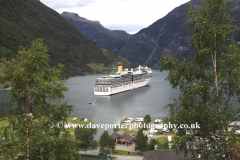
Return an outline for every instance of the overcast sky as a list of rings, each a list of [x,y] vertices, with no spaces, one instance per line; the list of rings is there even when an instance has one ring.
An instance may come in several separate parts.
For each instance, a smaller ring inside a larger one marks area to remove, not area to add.
[[[124,30],[131,34],[135,33],[141,29],[147,27],[159,19],[163,17],[172,10],[176,7],[180,6],[180,5],[190,1],[191,0],[40,0],[42,3],[58,12],[60,14],[65,11],[77,13],[81,17],[83,17],[89,20],[96,20],[100,22],[103,26],[111,30]]]

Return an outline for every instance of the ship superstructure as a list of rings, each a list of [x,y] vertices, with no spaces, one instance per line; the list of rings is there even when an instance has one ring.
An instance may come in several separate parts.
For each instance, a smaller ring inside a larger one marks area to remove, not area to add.
[[[138,66],[135,70],[134,68],[135,71],[139,70],[140,67],[141,72],[142,71],[147,71],[150,75],[151,77],[152,75],[152,69],[147,67],[148,66],[144,67],[140,65],[139,66],[139,67]]]
[[[132,70],[125,69],[123,72],[122,67],[123,66],[118,66],[118,72],[114,74],[110,74],[106,76],[103,76],[99,78],[97,78],[94,88],[94,94],[97,95],[111,95],[123,92],[129,91],[134,89],[143,87],[147,85],[151,78],[149,73],[146,71],[140,69],[140,66],[138,70],[136,70],[130,69]]]

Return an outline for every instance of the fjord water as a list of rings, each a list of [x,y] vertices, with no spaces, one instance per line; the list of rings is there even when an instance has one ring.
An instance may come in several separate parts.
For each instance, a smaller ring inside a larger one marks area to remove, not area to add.
[[[161,72],[158,70],[153,70],[153,75],[150,81],[146,87],[141,88],[126,92],[111,96],[94,96],[93,88],[95,83],[96,78],[100,77],[100,75],[85,76],[81,76],[75,77],[68,79],[65,84],[69,89],[69,91],[64,93],[66,101],[68,99],[68,104],[72,104],[76,106],[71,114],[72,117],[79,117],[77,118],[85,117],[92,120],[95,124],[118,124],[122,119],[127,117],[136,118],[142,118],[148,114],[154,119],[160,118],[161,119],[169,115],[169,109],[163,107],[168,104],[174,102],[169,99],[175,97],[177,98],[180,92],[177,90],[173,90],[168,81],[164,81],[168,74],[168,71]],[[0,100],[3,101],[7,98],[9,91],[1,90],[0,93]],[[94,135],[94,139],[99,140],[101,134],[103,133],[104,129],[99,129],[96,135]],[[233,106],[238,106],[236,98],[232,100]],[[5,112],[1,105],[0,110],[0,114]],[[112,129],[108,129],[109,134],[113,133]],[[94,105],[88,104],[90,102],[94,102]]]
[[[180,92],[177,90],[173,90],[169,83],[165,79],[169,73],[167,71],[161,72],[158,70],[153,70],[153,74],[150,82],[145,87],[122,93],[110,96],[94,96],[94,92],[93,88],[96,80],[101,75],[81,76],[75,77],[68,79],[65,84],[69,89],[69,91],[64,93],[66,101],[68,99],[68,104],[72,104],[76,106],[71,114],[72,117],[79,117],[77,118],[85,117],[91,120],[97,124],[118,124],[122,119],[127,117],[138,118],[144,118],[144,116],[148,114],[154,119],[158,118],[162,119],[169,115],[168,108],[163,108],[168,104],[174,102],[170,98],[177,97]],[[8,91],[0,91],[0,100],[4,100],[8,96]],[[94,135],[94,139],[99,140],[101,134],[103,133],[104,129],[99,129],[96,135]],[[112,129],[108,129],[109,134],[113,133]],[[0,107],[0,113],[3,113],[3,109]],[[94,103],[94,105],[88,104],[89,102]]]
[[[168,108],[163,107],[172,102],[169,98],[178,97],[179,91],[177,90],[173,90],[168,81],[163,80],[167,77],[168,73],[167,71],[161,72],[158,70],[153,70],[153,74],[151,80],[146,87],[141,88],[126,92],[110,96],[94,96],[94,92],[93,87],[97,78],[101,75],[84,76],[74,77],[67,80],[66,85],[69,89],[69,91],[65,93],[65,98],[68,99],[68,103],[75,105],[74,112],[72,112],[71,116],[80,118],[85,117],[92,120],[94,123],[101,124],[118,124],[122,119],[127,117],[138,118],[144,118],[145,115],[149,114],[153,119],[160,118],[162,119],[166,116],[168,116]],[[104,129],[99,129],[97,134],[95,135],[94,139],[98,140]],[[113,132],[112,129],[108,129],[110,135]],[[94,105],[88,104],[89,102],[94,103]]]

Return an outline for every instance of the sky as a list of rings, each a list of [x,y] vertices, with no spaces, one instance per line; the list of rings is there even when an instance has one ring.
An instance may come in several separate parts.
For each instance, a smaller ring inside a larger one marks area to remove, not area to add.
[[[76,13],[81,17],[83,17],[89,20],[94,20],[98,21],[106,28],[112,30],[123,30],[131,34],[137,33],[140,30],[147,27],[166,15],[175,8],[191,0],[40,0],[42,3],[56,11],[60,14],[64,12],[64,11]]]

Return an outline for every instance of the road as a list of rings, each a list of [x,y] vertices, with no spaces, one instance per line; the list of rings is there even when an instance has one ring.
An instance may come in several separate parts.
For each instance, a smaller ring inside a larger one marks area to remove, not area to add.
[[[117,160],[143,160],[143,157],[141,156],[130,156],[118,155],[114,155],[112,156],[117,158]],[[116,147],[115,151],[116,150],[122,150],[131,152],[135,152],[134,147],[135,149],[135,144],[133,144],[130,146],[123,145],[117,144]],[[98,155],[99,151],[99,149],[94,151],[89,150],[91,151],[86,151],[87,152],[85,153],[85,151],[80,151],[78,152],[81,154],[87,154]]]

